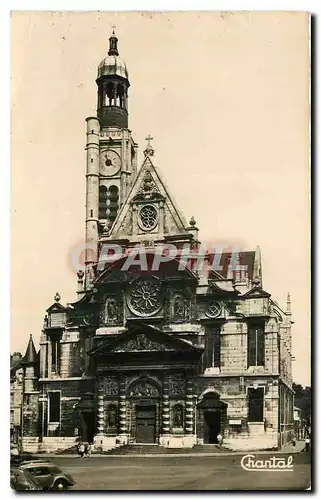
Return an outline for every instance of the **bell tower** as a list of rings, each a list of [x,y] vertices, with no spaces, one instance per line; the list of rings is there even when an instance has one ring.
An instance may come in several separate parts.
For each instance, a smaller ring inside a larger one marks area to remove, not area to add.
[[[118,39],[113,31],[112,35],[109,39],[109,48],[107,57],[99,64],[98,70],[98,74],[96,82],[98,87],[97,110],[97,115],[100,120],[102,129],[111,127],[128,128],[128,90],[130,85],[128,77],[128,72],[124,60],[120,58],[118,50]]]
[[[128,90],[130,86],[128,72],[125,62],[119,55],[117,38],[113,27],[113,32],[109,39],[109,48],[107,56],[99,63],[96,83],[98,88],[97,97],[97,116],[87,118],[87,140],[86,144],[87,158],[86,187],[86,265],[88,269],[85,281],[86,288],[91,279],[87,277],[92,274],[91,269],[97,258],[99,239],[111,229],[119,211],[126,199],[137,174],[137,147],[128,128]]]

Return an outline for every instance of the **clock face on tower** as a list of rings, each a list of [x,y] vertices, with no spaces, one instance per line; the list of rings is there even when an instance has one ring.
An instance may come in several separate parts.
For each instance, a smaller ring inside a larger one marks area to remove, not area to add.
[[[121,166],[121,161],[120,157],[115,151],[111,150],[105,150],[101,152],[100,159],[100,171],[103,176],[114,176],[119,170]]]

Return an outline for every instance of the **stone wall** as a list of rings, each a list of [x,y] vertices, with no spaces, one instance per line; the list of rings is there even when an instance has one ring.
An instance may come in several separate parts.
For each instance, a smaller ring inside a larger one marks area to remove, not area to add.
[[[95,380],[91,379],[87,379],[75,378],[76,379],[63,380],[55,379],[55,380],[43,382],[42,386],[43,394],[40,399],[40,433],[41,437],[54,437],[58,438],[63,437],[73,437],[77,436],[77,430],[80,426],[74,407],[85,393],[95,393]],[[60,421],[58,427],[57,425],[53,426],[48,420],[48,391],[60,391]]]

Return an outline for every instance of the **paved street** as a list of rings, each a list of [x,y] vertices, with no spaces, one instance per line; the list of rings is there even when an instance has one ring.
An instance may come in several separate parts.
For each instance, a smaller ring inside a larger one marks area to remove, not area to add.
[[[134,458],[129,456],[123,457],[92,457],[83,459],[77,458],[56,457],[52,460],[65,471],[72,474],[77,483],[73,489],[80,490],[213,490],[240,489],[307,489],[310,483],[310,457],[305,454],[293,454],[294,471],[245,471],[240,464],[242,455],[229,456],[201,457],[197,456],[181,457],[146,457]],[[255,459],[267,460],[270,456],[256,453]]]

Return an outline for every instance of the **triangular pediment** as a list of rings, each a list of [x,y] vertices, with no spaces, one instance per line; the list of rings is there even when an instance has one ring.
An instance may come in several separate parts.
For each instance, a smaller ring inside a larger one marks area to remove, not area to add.
[[[140,326],[134,327],[129,329],[123,333],[118,335],[110,341],[108,339],[100,344],[97,348],[92,350],[91,354],[97,355],[125,353],[161,353],[169,352],[198,352],[199,348],[191,343],[163,332],[153,326],[143,324]]]
[[[256,287],[254,288],[253,288],[242,296],[242,298],[251,298],[251,297],[255,298],[264,297],[268,298],[271,297],[271,294],[270,294],[262,289],[263,288]]]
[[[172,235],[187,235],[187,226],[183,217],[180,213],[164,182],[149,156],[147,156],[137,176],[130,192],[124,204],[118,214],[109,235],[111,239],[118,239],[127,238],[131,241],[136,238],[140,239],[146,236],[150,239],[162,239]],[[146,206],[153,207],[151,216],[156,217],[154,226],[152,219],[148,228],[149,220],[145,226],[141,215],[141,211]]]

